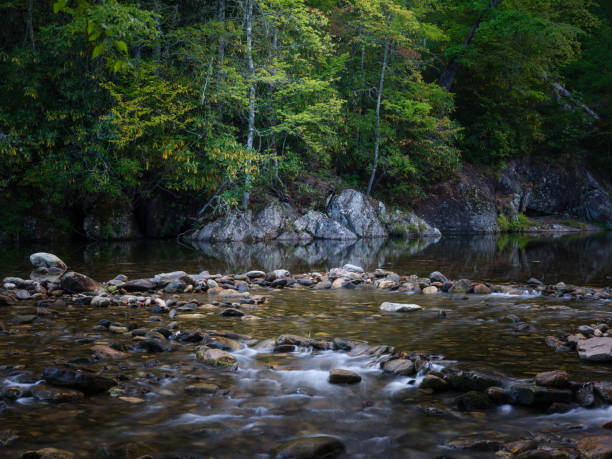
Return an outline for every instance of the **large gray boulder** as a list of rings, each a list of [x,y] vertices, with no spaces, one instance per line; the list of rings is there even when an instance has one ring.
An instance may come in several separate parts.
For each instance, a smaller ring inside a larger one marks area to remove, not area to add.
[[[431,225],[413,213],[396,210],[388,212],[384,204],[379,202],[377,208],[379,218],[384,224],[390,236],[395,237],[407,238],[424,237],[440,237],[441,233],[439,229]]]
[[[244,241],[259,238],[259,232],[256,232],[252,222],[252,215],[250,211],[243,212],[241,211],[230,211],[224,216],[204,226],[198,233],[197,238],[202,241]]]
[[[358,239],[357,235],[339,223],[331,219],[320,212],[314,211],[309,211],[306,215],[302,216],[293,223],[293,227],[296,232],[310,234],[313,238],[318,239],[345,240],[349,240]]]
[[[288,203],[284,203],[274,200],[257,212],[253,218],[253,225],[259,230],[260,234],[263,239],[276,239],[286,227],[298,217],[297,211]]]
[[[366,238],[387,237],[387,232],[380,220],[375,207],[378,203],[372,200],[362,193],[352,189],[345,189],[338,194],[330,197],[327,209],[327,213],[330,218],[345,227],[358,236],[362,238]]]

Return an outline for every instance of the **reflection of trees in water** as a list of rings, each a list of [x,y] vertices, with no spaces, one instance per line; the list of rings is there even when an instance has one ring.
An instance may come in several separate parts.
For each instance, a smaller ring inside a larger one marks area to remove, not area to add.
[[[474,279],[494,279],[512,281],[526,281],[528,277],[536,277],[547,283],[565,282],[583,284],[610,285],[612,281],[605,277],[612,274],[612,233],[602,233],[588,236],[578,235],[532,237],[524,235],[483,236],[456,238],[444,238],[437,244],[426,249],[424,255],[441,261],[441,269],[445,269],[448,275],[455,277],[468,277]]]

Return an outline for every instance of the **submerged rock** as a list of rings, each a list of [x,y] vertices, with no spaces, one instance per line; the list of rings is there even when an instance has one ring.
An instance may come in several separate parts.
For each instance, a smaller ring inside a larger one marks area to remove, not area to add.
[[[116,384],[112,379],[95,374],[79,370],[57,368],[55,367],[44,368],[42,377],[50,384],[60,386],[72,388],[87,394],[94,394],[106,391]]]
[[[339,369],[332,369],[330,372],[328,381],[332,384],[356,384],[361,382],[362,377],[358,374],[349,370]]]
[[[397,303],[385,302],[380,305],[380,311],[391,312],[411,312],[415,311],[422,310],[421,306],[414,304],[407,304]]]
[[[200,361],[207,365],[215,367],[221,367],[234,369],[238,367],[238,363],[236,358],[231,354],[225,351],[218,349],[213,349],[204,347],[196,352],[196,358]]]
[[[274,448],[272,456],[277,459],[333,459],[343,453],[345,449],[344,445],[339,439],[329,436],[315,436],[311,437],[300,438],[283,443]]]
[[[27,451],[20,456],[20,459],[72,459],[76,456],[72,452],[55,448],[49,448]]]

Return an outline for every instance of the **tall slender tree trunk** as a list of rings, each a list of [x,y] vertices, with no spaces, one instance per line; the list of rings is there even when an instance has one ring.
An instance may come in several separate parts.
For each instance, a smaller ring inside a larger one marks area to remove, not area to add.
[[[162,34],[160,20],[158,16],[155,21],[156,21],[156,25],[157,35],[153,48],[153,52],[156,63],[155,73],[159,75],[159,71],[161,63],[161,38]],[[154,10],[157,15],[161,15],[161,12],[159,0],[154,0]]]
[[[221,82],[223,78],[224,53],[225,49],[225,0],[218,0],[218,7],[217,16],[218,20],[221,24],[222,30],[221,34],[219,38],[218,49],[218,80]]]
[[[458,66],[458,62],[453,57],[446,66],[440,77],[439,85],[449,90],[450,90],[453,84]],[[472,26],[468,34],[463,42],[464,47],[470,45],[472,42],[476,31],[483,19],[485,14],[489,11],[499,6],[502,0],[491,0],[487,9],[481,11]]]
[[[373,167],[367,190],[367,195],[370,195],[375,176],[377,170],[379,155],[380,133],[380,109],[383,90],[385,73],[387,65],[389,46],[389,40],[386,40],[384,49],[383,62],[381,70],[376,107],[376,122],[375,145]]]
[[[27,5],[27,17],[26,28],[25,41],[30,40],[33,51],[36,51],[34,38],[33,23],[33,0],[28,0]]]
[[[248,120],[247,143],[247,150],[253,150],[253,143],[255,127],[255,75],[252,51],[252,26],[253,4],[253,0],[247,0],[245,16],[246,28],[247,58],[249,85],[249,105]],[[250,186],[250,177],[248,169],[245,174],[245,190],[243,198],[243,206],[246,210],[248,206],[250,194],[249,190]]]

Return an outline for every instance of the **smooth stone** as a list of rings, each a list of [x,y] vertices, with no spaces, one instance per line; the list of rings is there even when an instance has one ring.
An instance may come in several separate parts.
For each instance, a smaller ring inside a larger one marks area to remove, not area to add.
[[[192,384],[185,387],[185,392],[192,394],[213,394],[217,392],[221,388],[217,385],[212,383],[195,383],[197,384]]]
[[[90,306],[95,307],[106,307],[110,306],[112,300],[108,297],[98,296],[96,296],[91,299]]]
[[[428,374],[423,379],[419,387],[421,389],[430,389],[435,392],[439,392],[447,390],[449,384],[445,380],[439,377],[434,375]]]
[[[380,305],[380,311],[391,312],[411,312],[415,311],[422,310],[422,307],[415,304],[405,304],[399,303],[385,302]]]
[[[62,270],[66,270],[67,266],[60,258],[53,254],[44,252],[39,252],[30,255],[29,259],[31,264],[36,268],[58,268]]]
[[[222,367],[235,369],[238,365],[237,359],[231,354],[225,351],[218,349],[202,348],[196,352],[196,358],[200,361],[207,365],[215,367]]]
[[[540,386],[555,387],[560,388],[564,388],[568,387],[570,382],[568,372],[561,370],[555,370],[553,371],[543,372],[536,375],[535,380],[536,384]]]
[[[408,359],[394,359],[388,361],[383,364],[383,369],[384,371],[403,376],[410,376],[416,373],[414,362]]]
[[[488,397],[484,393],[475,391],[469,391],[457,397],[455,400],[457,407],[460,411],[477,411],[486,409],[491,408],[492,404]]]
[[[429,286],[422,289],[422,293],[426,295],[429,295],[438,293],[438,288],[434,286]]]
[[[587,361],[600,362],[608,362],[612,361],[612,337],[597,337],[584,340],[580,340],[577,345],[578,354],[580,358]]]
[[[332,369],[329,374],[329,383],[334,384],[355,384],[359,383],[362,379],[360,375],[356,373],[349,370],[339,369]]]
[[[125,353],[112,348],[110,346],[104,345],[98,344],[100,345],[95,345],[90,349],[100,355],[104,357],[108,357],[114,359],[119,359],[124,358],[129,355]]]
[[[573,395],[572,390],[547,388],[535,385],[516,384],[510,387],[510,393],[512,398],[515,403],[526,406],[550,404],[554,402],[569,403],[572,401]]]
[[[88,394],[93,394],[103,392],[116,385],[112,379],[95,374],[78,370],[57,368],[53,367],[49,367],[44,369],[42,377],[51,384],[61,386],[72,388]]]
[[[481,294],[486,295],[491,293],[491,289],[485,285],[481,283],[480,283],[473,286],[473,292],[476,294]]]
[[[341,268],[344,269],[346,271],[356,273],[364,273],[364,271],[362,267],[356,265],[350,264],[346,264]]]
[[[93,292],[98,288],[98,284],[94,280],[83,274],[72,271],[68,271],[60,279],[60,285],[61,289],[74,293],[89,292]]]
[[[315,436],[311,437],[300,438],[283,443],[274,448],[272,456],[277,459],[332,459],[341,455],[345,449],[344,445],[339,439],[329,436]]]
[[[46,401],[59,403],[64,402],[72,402],[84,398],[83,392],[68,388],[60,388],[42,384],[37,384],[32,387],[32,396],[38,400],[42,401]]]

